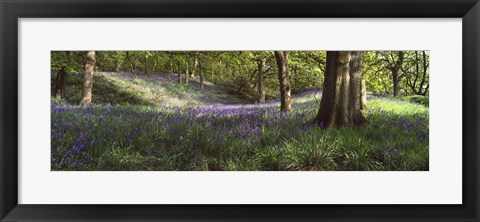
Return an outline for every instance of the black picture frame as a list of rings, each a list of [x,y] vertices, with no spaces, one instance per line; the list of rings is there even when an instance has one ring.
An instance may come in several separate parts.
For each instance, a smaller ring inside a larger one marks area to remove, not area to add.
[[[0,27],[1,31],[0,44],[1,49],[0,102],[1,106],[0,119],[0,221],[106,221],[247,221],[391,221],[479,221],[480,214],[479,207],[479,168],[480,158],[478,134],[479,120],[479,75],[480,5],[477,0],[272,0],[144,0],[140,1],[130,0],[109,1],[105,0],[0,0]],[[457,205],[28,205],[18,204],[18,71],[18,18],[53,18],[66,18],[87,17],[91,18],[150,17],[213,17],[217,18],[234,17],[307,17],[356,17],[389,18],[393,17],[420,18],[438,18],[451,17],[462,18],[463,64],[462,84],[463,120],[463,205]]]

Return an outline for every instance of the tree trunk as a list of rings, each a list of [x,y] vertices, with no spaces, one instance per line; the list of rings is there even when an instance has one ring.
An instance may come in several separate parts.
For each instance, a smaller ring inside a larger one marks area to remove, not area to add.
[[[349,65],[350,77],[350,88],[349,115],[349,119],[356,121],[357,116],[355,116],[359,110],[362,110],[366,104],[364,100],[363,96],[366,96],[364,92],[365,90],[365,82],[363,76],[363,51],[351,51],[351,57]]]
[[[173,68],[172,59],[172,55],[170,55],[170,72],[168,76],[168,79],[171,80],[171,76],[173,73]]]
[[[182,82],[182,80],[180,68],[181,66],[179,65],[182,65],[177,63],[178,67],[179,67],[177,71],[178,79],[178,83],[181,84]]]
[[[185,80],[186,85],[188,85],[189,81],[189,65],[187,61],[186,65],[186,69]]]
[[[399,95],[400,89],[400,79],[399,72],[403,64],[404,57],[404,53],[403,51],[399,51],[398,54],[398,59],[395,64],[392,70],[392,74],[394,86],[394,95],[395,97]]]
[[[126,57],[130,65],[130,69],[133,75],[136,77],[135,68],[135,63],[133,62],[132,61],[130,58],[129,52],[127,50],[126,53]]]
[[[367,102],[366,93],[367,95],[366,90],[366,84],[365,79],[363,75],[363,73],[362,72],[361,89],[361,96],[360,109],[363,110],[367,109]]]
[[[87,56],[85,68],[84,82],[83,87],[83,97],[80,103],[84,106],[90,106],[92,102],[92,95],[93,79],[95,63],[96,62],[95,57],[95,51],[87,51]]]
[[[421,80],[419,92],[423,95],[425,96],[428,89],[429,88],[424,89],[424,85],[426,80],[426,76],[428,68],[427,64],[427,60],[425,51],[422,51],[423,57],[423,71],[422,80]],[[425,90],[423,93],[422,90]]]
[[[204,86],[204,75],[203,70],[204,69],[200,68],[200,86],[203,90]]]
[[[361,112],[362,82],[362,62],[363,52],[335,51],[327,51],[327,61],[324,81],[322,98],[319,110],[316,119],[317,124],[322,128],[338,127],[352,125],[362,125],[367,121]]]
[[[120,69],[122,64],[119,62],[115,62],[115,72],[120,72]]]
[[[281,109],[280,107],[281,112],[289,112],[291,109],[291,92],[289,76],[288,71],[288,53],[285,51],[275,51],[275,55],[278,68],[278,75],[280,86],[280,93]]]
[[[392,72],[393,78],[394,89],[393,96],[395,96],[395,97],[399,95],[400,88],[400,84],[398,76],[398,72]]]
[[[257,85],[258,97],[257,102],[262,103],[264,103],[266,94],[265,89],[263,71],[264,61],[260,59],[258,62],[258,70]]]
[[[55,85],[54,97],[58,98],[62,98],[64,95],[64,91],[66,83],[66,68],[68,67],[62,66],[60,70],[57,73]],[[67,61],[70,62],[72,53],[71,51],[68,51],[64,53],[67,58]]]
[[[148,60],[148,54],[146,50],[144,53],[144,75],[147,75],[148,74],[147,70]]]
[[[195,56],[194,63],[194,67],[191,74],[191,78],[194,79],[195,77],[195,73],[198,65],[198,61],[197,56]]]
[[[54,97],[57,98],[61,98],[63,97],[66,80],[66,72],[63,66],[57,73],[55,85]]]

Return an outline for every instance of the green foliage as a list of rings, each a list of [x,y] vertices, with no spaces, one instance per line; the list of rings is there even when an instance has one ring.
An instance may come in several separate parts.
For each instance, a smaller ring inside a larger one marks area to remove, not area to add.
[[[398,59],[397,51],[382,51],[378,52],[370,51],[364,52],[364,72],[367,91],[371,92],[378,95],[393,95],[393,86],[392,73],[390,69]],[[399,71],[401,91],[401,95],[428,95],[429,73],[429,52],[423,51],[404,51],[404,59],[401,67]]]
[[[403,97],[405,100],[416,103],[427,106],[428,108],[429,104],[429,97],[427,96],[413,95],[415,96],[409,96]]]
[[[406,52],[401,72],[402,98],[390,97],[393,91],[392,74],[388,68],[395,59],[395,52],[364,52],[364,73],[367,91],[383,97],[373,97],[368,102],[369,109],[364,112],[368,121],[366,126],[323,130],[311,122],[317,113],[321,95],[294,98],[292,113],[280,116],[277,103],[258,104],[239,112],[228,105],[219,114],[212,111],[201,112],[197,111],[213,104],[238,104],[251,103],[257,96],[258,63],[262,61],[267,100],[279,98],[278,70],[273,51],[156,52],[152,51],[99,51],[97,55],[93,86],[93,107],[82,107],[74,106],[81,100],[83,81],[84,52],[52,52],[51,65],[52,71],[64,69],[68,73],[64,99],[52,99],[52,170],[428,170],[428,81],[429,53],[412,51]],[[292,94],[322,87],[325,71],[326,51],[292,51],[288,53]],[[195,78],[187,85],[178,83],[178,76],[184,78],[187,65],[190,73],[195,72]],[[199,86],[199,73],[205,74],[204,89]],[[51,80],[55,81],[55,72],[51,73]]]
[[[81,52],[53,51],[51,53],[51,68],[52,72],[53,70],[57,71],[62,69],[66,71],[67,73],[72,72],[78,72],[82,70],[84,59]]]

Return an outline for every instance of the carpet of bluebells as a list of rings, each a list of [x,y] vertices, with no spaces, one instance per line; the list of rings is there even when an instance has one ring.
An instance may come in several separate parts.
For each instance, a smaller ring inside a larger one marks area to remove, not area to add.
[[[368,121],[365,126],[323,130],[318,127],[313,121],[318,109],[319,96],[314,90],[294,97],[292,113],[280,114],[278,101],[272,101],[262,104],[203,104],[192,106],[115,105],[101,104],[85,107],[52,101],[51,108],[51,170],[112,171],[145,171],[149,170],[168,171],[192,171],[215,170],[235,171],[310,170],[382,170],[429,170],[429,135],[428,106],[405,101],[369,96],[368,101],[368,108],[364,113]]]
[[[371,108],[365,112],[369,123],[365,127],[321,130],[312,122],[317,110],[315,104],[306,105],[288,114],[280,114],[277,107],[256,109],[253,105],[208,106],[195,108],[158,108],[135,106],[104,106],[98,105],[87,108],[67,105],[51,105],[52,123],[52,152],[51,161],[53,170],[428,170],[428,112],[421,105],[409,104],[397,105],[397,102],[386,102],[378,100],[370,100]],[[386,111],[376,106],[393,106],[392,110]],[[396,106],[402,107],[402,112],[398,114]]]

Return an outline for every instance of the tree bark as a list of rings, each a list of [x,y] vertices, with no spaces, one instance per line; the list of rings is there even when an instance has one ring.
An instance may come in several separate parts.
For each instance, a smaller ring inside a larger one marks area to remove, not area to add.
[[[264,62],[261,58],[258,62],[258,72],[257,83],[257,87],[258,95],[257,102],[262,103],[264,103],[266,94],[265,89],[263,71]]]
[[[361,110],[364,110],[368,108],[367,104],[367,100],[366,95],[367,94],[366,89],[366,84],[364,76],[362,74],[361,87],[361,99],[360,106]]]
[[[96,62],[95,57],[95,51],[88,51],[87,54],[85,69],[84,81],[83,88],[83,97],[80,103],[84,106],[90,106],[92,102],[92,97],[93,79],[95,63]]]
[[[281,104],[280,111],[283,112],[289,112],[291,109],[291,89],[288,70],[288,52],[284,51],[275,51],[275,55],[278,68],[278,77],[280,85],[280,96],[281,96],[280,100]]]
[[[400,91],[400,80],[399,71],[400,71],[403,64],[404,57],[404,53],[403,51],[399,51],[398,54],[398,59],[395,64],[391,71],[392,71],[392,74],[394,86],[394,96],[398,96]]]
[[[188,85],[189,81],[189,65],[187,61],[186,65],[186,69],[185,80],[186,85]]]
[[[194,63],[194,67],[191,74],[191,78],[194,79],[195,77],[195,73],[198,65],[198,61],[197,56],[195,56]]]
[[[362,70],[362,66],[363,52],[340,51],[327,51],[327,61],[323,89],[323,94],[319,110],[316,119],[317,124],[322,128],[341,127],[351,125],[362,125],[367,121],[361,112],[362,82],[363,75]]]

